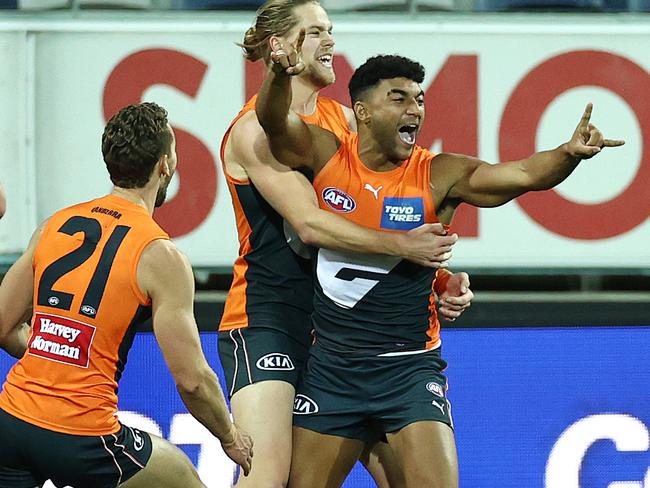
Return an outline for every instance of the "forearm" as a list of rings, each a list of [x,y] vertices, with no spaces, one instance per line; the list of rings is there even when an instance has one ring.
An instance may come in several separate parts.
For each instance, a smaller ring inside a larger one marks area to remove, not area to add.
[[[551,188],[563,181],[571,174],[581,161],[579,157],[572,156],[567,150],[567,145],[566,143],[553,150],[539,152],[527,159],[520,162],[520,168],[528,175],[530,183],[530,190],[546,190]]]
[[[260,124],[268,135],[285,132],[292,98],[291,79],[289,75],[282,73],[277,73],[272,69],[268,71],[257,98],[256,105],[256,113]]]
[[[7,353],[16,358],[19,359],[23,356],[27,348],[31,328],[29,324],[25,323],[21,323],[13,328],[4,338],[2,342],[2,347]]]
[[[189,412],[205,427],[225,445],[234,441],[234,432],[228,409],[216,375],[207,365],[196,387],[190,388],[184,388],[177,384],[177,388],[182,399]]]
[[[317,208],[309,215],[294,225],[299,236],[304,243],[313,246],[333,250],[359,252],[374,254],[380,254],[396,256],[402,256],[404,234],[376,231],[353,223],[339,216]]]

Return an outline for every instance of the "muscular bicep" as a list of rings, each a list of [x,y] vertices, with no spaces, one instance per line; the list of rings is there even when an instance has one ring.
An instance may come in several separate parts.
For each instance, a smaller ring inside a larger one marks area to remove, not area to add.
[[[300,129],[295,137],[296,140],[272,137],[264,131],[253,113],[247,114],[234,127],[228,142],[227,157],[234,160],[248,172],[250,166],[259,163],[281,165],[292,169],[309,168],[316,172],[331,158],[338,148],[338,140],[334,134],[322,128],[309,124],[305,124],[295,113],[291,112],[291,120],[297,119]]]
[[[441,158],[438,163],[444,165],[446,171],[453,175],[448,194],[449,198],[459,200],[480,207],[493,207],[501,205],[522,194],[529,190],[531,185],[531,178],[517,161],[495,164],[491,164],[472,157],[448,154],[438,156],[435,160]],[[434,170],[432,172],[432,181],[435,177]]]
[[[193,314],[194,282],[191,267],[186,257],[176,249],[170,241],[160,240],[150,244],[143,254],[138,267],[138,280],[142,289],[151,299],[153,328],[157,341],[172,375],[177,383],[186,381],[188,377],[196,373],[197,366],[203,357],[197,326]]]
[[[247,172],[252,182],[269,204],[294,227],[299,226],[301,217],[304,213],[318,208],[317,198],[313,187],[304,175],[297,171],[284,167],[273,160],[268,160],[264,163],[260,162],[247,165]]]
[[[282,164],[292,168],[307,167],[313,167],[316,158],[314,142],[312,136],[309,125],[304,122],[298,115],[291,111],[288,115],[285,130],[279,131],[273,131],[266,132],[266,138],[270,149],[276,160]],[[264,142],[261,138],[256,138],[256,146]],[[256,150],[261,149],[257,146]]]

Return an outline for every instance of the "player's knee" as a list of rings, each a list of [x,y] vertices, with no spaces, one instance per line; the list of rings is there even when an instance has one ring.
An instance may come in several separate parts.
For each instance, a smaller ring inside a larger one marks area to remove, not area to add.
[[[425,472],[413,472],[406,474],[407,479],[405,484],[409,488],[420,488],[424,487],[433,488],[458,488],[458,477],[454,474],[452,470],[443,473],[439,471],[428,470]]]

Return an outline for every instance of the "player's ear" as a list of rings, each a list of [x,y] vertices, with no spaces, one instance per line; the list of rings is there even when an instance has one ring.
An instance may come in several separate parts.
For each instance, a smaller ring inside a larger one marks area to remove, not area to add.
[[[269,46],[272,52],[277,52],[277,51],[282,49],[282,43],[281,39],[277,36],[274,35],[269,38]]]
[[[157,168],[158,166],[158,172],[159,176],[168,176],[172,173],[171,172],[169,164],[169,160],[168,155],[164,154],[163,154],[158,161]]]
[[[371,117],[368,109],[364,102],[360,101],[356,101],[353,108],[356,118],[359,123],[367,124]]]

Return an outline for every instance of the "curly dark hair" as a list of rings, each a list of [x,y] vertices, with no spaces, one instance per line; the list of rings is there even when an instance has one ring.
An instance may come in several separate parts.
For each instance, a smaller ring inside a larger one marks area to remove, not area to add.
[[[353,105],[361,97],[366,90],[376,85],[382,80],[403,77],[419,83],[423,83],[425,72],[424,67],[419,63],[405,57],[397,55],[379,55],[370,58],[358,68],[355,71],[349,83],[348,87],[351,100]]]
[[[172,134],[168,127],[167,110],[154,103],[148,102],[127,106],[111,117],[104,130],[102,137],[102,152],[112,183],[117,186],[123,188],[141,188],[147,183],[156,163],[163,154],[171,155]]]

